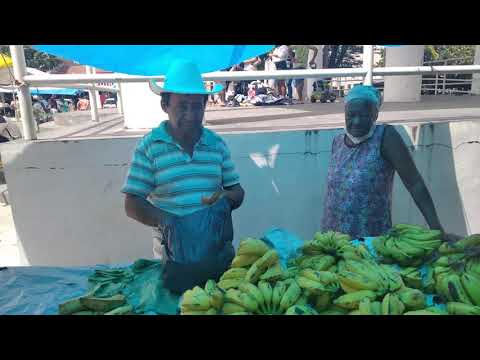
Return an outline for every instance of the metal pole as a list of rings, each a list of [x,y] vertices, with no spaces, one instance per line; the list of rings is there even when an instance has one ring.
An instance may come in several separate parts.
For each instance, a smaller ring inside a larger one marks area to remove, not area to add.
[[[98,114],[97,104],[96,100],[95,91],[91,90],[88,90],[90,105],[91,114],[92,120],[93,122],[97,122],[99,121]],[[86,73],[88,74],[92,74],[92,70],[90,66],[86,66]]]
[[[445,95],[446,85],[446,81],[447,75],[445,72],[443,82],[443,89],[442,94]],[[445,61],[445,65],[448,65],[448,63],[449,62]]]
[[[123,105],[122,98],[121,87],[121,83],[117,83],[118,90],[117,93],[117,107],[119,114],[122,114],[123,116]]]
[[[363,45],[363,67],[366,72],[367,70],[367,72],[364,79],[364,85],[372,85],[373,81],[373,45]]]
[[[102,104],[101,102],[100,95],[99,91],[95,89],[94,91],[95,95],[96,102],[97,104],[97,108],[100,109],[102,108]],[[96,75],[96,69],[94,68],[92,68],[92,74]],[[94,85],[96,84],[91,84]]]
[[[29,84],[23,83],[26,72],[26,65],[23,45],[10,45],[10,52],[12,57],[14,76],[15,78],[20,84],[17,91],[21,118],[23,131],[23,138],[26,140],[35,140],[37,139],[34,120],[32,103],[31,100],[30,89]]]
[[[435,79],[435,95],[439,94],[438,93],[438,84],[439,76],[437,72]]]

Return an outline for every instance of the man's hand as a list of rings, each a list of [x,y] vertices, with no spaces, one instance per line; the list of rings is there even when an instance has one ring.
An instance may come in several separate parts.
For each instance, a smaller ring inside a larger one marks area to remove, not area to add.
[[[218,190],[210,197],[202,197],[202,204],[209,205],[211,205],[218,201],[221,197],[226,191],[224,190]]]

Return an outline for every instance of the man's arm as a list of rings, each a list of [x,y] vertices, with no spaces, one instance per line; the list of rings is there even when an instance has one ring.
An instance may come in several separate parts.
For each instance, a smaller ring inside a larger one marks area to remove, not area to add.
[[[403,183],[411,195],[431,229],[437,229],[444,232],[439,220],[432,198],[412,158],[408,149],[403,140],[396,130],[391,126],[387,126],[385,130],[384,136],[381,149],[382,155],[386,160],[390,162],[399,175]]]
[[[163,211],[155,207],[148,201],[142,197],[131,194],[126,194],[124,205],[127,216],[147,226],[156,227],[159,223],[163,215]]]

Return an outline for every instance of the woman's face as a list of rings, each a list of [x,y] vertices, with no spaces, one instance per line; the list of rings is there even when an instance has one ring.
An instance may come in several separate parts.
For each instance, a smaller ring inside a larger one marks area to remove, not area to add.
[[[346,104],[345,109],[345,114],[346,128],[348,132],[351,136],[359,138],[366,135],[369,131],[372,125],[376,120],[378,116],[378,112],[375,107],[372,103],[365,100],[359,99],[354,100]]]

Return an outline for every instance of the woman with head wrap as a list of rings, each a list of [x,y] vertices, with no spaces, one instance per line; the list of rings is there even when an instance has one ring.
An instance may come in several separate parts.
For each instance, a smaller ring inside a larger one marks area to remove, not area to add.
[[[332,230],[348,234],[353,238],[376,236],[387,233],[392,226],[391,214],[393,182],[395,171],[397,171],[404,185],[411,195],[431,229],[438,229],[442,231],[444,240],[454,240],[458,238],[456,235],[446,234],[437,215],[431,196],[415,164],[405,143],[393,126],[376,124],[381,102],[381,97],[377,89],[371,86],[360,85],[353,88],[345,99],[345,134],[337,135],[333,142],[327,182],[327,190],[322,223],[322,231]]]

